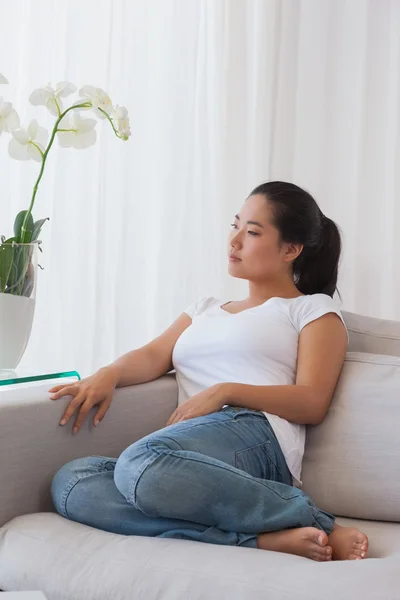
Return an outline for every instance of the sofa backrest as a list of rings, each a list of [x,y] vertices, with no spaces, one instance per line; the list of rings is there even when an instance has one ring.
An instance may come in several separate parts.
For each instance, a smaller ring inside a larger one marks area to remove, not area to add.
[[[348,350],[351,352],[366,352],[376,354],[381,354],[395,356],[400,356],[400,322],[379,319],[358,315],[354,313],[343,311],[342,314],[348,329],[350,338]]]
[[[400,323],[358,316],[351,313],[343,313],[350,335],[349,351],[328,414],[322,424],[308,427],[302,475],[304,490],[320,508],[339,516],[400,522]]]

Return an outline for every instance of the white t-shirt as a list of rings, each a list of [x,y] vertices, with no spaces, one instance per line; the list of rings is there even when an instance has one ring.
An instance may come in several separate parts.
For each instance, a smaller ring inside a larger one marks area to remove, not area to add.
[[[178,339],[173,352],[173,361],[179,388],[179,404],[209,387],[222,382],[231,382],[254,385],[295,385],[299,335],[301,330],[309,323],[328,313],[336,313],[343,321],[338,303],[326,294],[316,294],[289,299],[274,297],[258,306],[233,314],[221,308],[224,302],[214,298],[202,298],[185,311],[192,319],[192,323]],[[296,485],[300,485],[301,470],[305,439],[305,426],[290,422],[280,417],[265,412],[278,440]]]

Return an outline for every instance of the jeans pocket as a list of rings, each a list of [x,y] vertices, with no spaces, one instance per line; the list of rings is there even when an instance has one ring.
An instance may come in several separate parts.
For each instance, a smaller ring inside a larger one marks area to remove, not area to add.
[[[274,460],[274,451],[273,446],[270,440],[269,440],[258,445],[236,452],[235,457],[235,467],[255,477],[263,479],[267,479],[276,481],[278,477],[277,469]]]

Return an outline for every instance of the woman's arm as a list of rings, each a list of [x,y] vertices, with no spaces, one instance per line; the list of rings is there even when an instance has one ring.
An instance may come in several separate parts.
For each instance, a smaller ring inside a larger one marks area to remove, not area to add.
[[[101,369],[91,376],[73,384],[56,386],[50,389],[51,399],[56,400],[67,395],[73,396],[60,421],[60,425],[65,425],[76,412],[76,418],[72,433],[77,433],[93,407],[98,406],[93,422],[95,426],[103,419],[113,400],[114,388],[148,382],[158,378],[172,369],[172,355],[176,341],[186,328],[190,326],[192,319],[184,312],[164,333],[145,346],[127,353],[111,364]]]
[[[322,422],[328,410],[344,361],[348,342],[345,328],[339,317],[333,313],[329,313],[310,323],[300,332],[299,341],[296,385],[260,386],[232,383],[220,384],[221,403],[249,408],[266,412],[277,415],[291,422],[302,424],[318,424]]]
[[[141,383],[146,383],[156,379],[167,373],[173,369],[172,356],[175,344],[180,336],[192,323],[192,319],[186,313],[182,313],[174,323],[165,331],[159,336],[145,346],[129,352],[122,356],[113,363],[103,368],[113,374],[117,383],[117,387],[129,386]]]

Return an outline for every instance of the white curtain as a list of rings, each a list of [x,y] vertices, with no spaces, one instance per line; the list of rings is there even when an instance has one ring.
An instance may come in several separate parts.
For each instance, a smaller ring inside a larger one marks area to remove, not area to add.
[[[269,179],[287,179],[307,188],[319,202],[322,210],[341,226],[345,242],[339,286],[346,309],[387,318],[400,318],[400,273],[397,265],[400,246],[397,234],[400,215],[400,143],[398,109],[400,105],[400,0],[84,0],[0,0],[0,70],[12,84],[0,87],[0,93],[15,104],[25,123],[35,115],[43,126],[51,123],[44,107],[31,107],[27,100],[32,90],[51,81],[69,80],[77,85],[91,84],[105,88],[115,103],[126,105],[130,111],[133,136],[126,144],[115,138],[107,124],[100,123],[98,144],[84,152],[55,148],[50,155],[34,211],[36,218],[50,216],[44,230],[36,314],[31,340],[21,366],[35,370],[78,369],[84,375],[159,334],[191,301],[204,294],[236,299],[246,292],[243,282],[231,280],[226,273],[226,238],[232,217],[254,185]],[[39,165],[13,162],[7,155],[7,139],[0,137],[0,233],[9,234],[17,211],[27,208]]]

